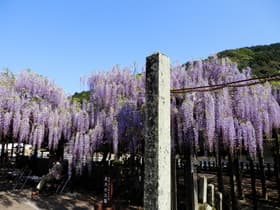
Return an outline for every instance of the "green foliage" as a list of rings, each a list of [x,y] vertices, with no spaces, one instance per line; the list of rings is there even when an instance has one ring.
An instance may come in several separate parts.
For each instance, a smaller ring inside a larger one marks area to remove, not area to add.
[[[280,73],[280,43],[274,43],[276,44],[266,45],[262,45],[250,47],[246,47],[237,49],[227,50],[220,52],[216,55],[220,58],[224,57],[228,57],[231,61],[237,62],[240,69],[244,68],[248,66],[252,68],[253,74],[254,75],[258,77],[263,76],[271,75],[273,74]]]
[[[90,97],[90,91],[83,91],[79,93],[75,92],[73,96],[72,97],[72,101],[75,101],[81,103],[84,101],[89,101]]]

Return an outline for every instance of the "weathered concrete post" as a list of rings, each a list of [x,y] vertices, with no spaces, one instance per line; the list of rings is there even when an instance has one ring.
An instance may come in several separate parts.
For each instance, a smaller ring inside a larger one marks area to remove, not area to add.
[[[199,190],[198,199],[200,203],[207,203],[207,180],[206,176],[203,176],[199,178]]]
[[[170,71],[169,58],[161,53],[156,53],[146,58],[146,110],[145,139],[145,144],[144,163],[145,167],[144,186],[144,210],[167,210],[171,209],[171,157],[170,124]]]
[[[211,205],[213,208],[215,205],[215,199],[214,195],[215,197],[214,192],[214,185],[212,184],[208,184],[207,189],[207,203]]]
[[[217,210],[222,210],[223,208],[223,197],[221,192],[217,192],[215,197],[215,201],[216,205],[215,206]]]

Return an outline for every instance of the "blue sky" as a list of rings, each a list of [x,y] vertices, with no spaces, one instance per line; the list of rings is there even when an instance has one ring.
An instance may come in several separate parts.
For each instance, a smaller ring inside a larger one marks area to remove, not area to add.
[[[204,58],[213,53],[226,49],[247,46],[280,42],[280,0],[162,0],[46,0],[0,0],[0,69],[8,68],[15,72],[28,68],[53,80],[69,94],[85,89],[80,84],[80,77],[97,71],[108,70],[114,65],[132,66],[135,62],[140,70],[145,63],[145,57],[158,50],[169,56],[172,62],[185,62],[191,59]]]

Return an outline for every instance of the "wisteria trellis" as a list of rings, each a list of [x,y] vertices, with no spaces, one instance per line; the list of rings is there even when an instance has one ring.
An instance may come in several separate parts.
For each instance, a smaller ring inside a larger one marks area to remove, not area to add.
[[[70,165],[81,171],[82,167],[92,160],[92,154],[109,144],[110,151],[115,153],[128,152],[136,153],[142,151],[144,138],[145,77],[145,72],[134,75],[130,69],[121,69],[114,67],[111,71],[94,74],[88,80],[89,87],[91,92],[90,101],[79,104],[71,101],[64,91],[44,77],[29,71],[24,71],[15,76],[10,72],[1,72],[0,77],[0,134],[2,142],[12,139],[16,141],[29,143],[40,148],[44,143],[51,149],[56,149],[60,140],[67,141],[71,155]],[[198,139],[202,137],[204,146],[210,152],[217,149],[218,142],[218,136],[222,136],[223,145],[232,152],[244,147],[253,158],[258,150],[262,151],[263,137],[270,137],[273,128],[280,128],[280,107],[271,92],[277,97],[279,91],[271,90],[270,83],[248,87],[230,88],[209,92],[172,95],[171,100],[172,108],[171,125],[173,146],[179,149],[190,140],[194,138],[194,145],[198,146]],[[249,68],[239,71],[236,64],[223,59],[212,58],[207,60],[189,62],[187,66],[178,65],[171,68],[171,88],[181,88],[220,84],[244,79],[252,77]]]

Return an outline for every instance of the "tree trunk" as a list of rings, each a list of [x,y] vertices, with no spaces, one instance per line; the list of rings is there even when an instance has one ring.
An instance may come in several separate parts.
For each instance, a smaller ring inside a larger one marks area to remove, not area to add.
[[[0,144],[2,145],[1,152],[1,165],[3,168],[4,164],[4,159],[5,153],[4,155],[5,151],[5,143]]]
[[[193,186],[191,174],[191,160],[190,155],[191,157],[190,151],[190,147],[189,145],[185,147],[187,147],[184,156],[185,154],[184,175],[184,180],[185,192],[184,201],[186,209],[193,209],[193,198],[192,194]]]
[[[273,136],[275,139],[274,156],[274,170],[276,178],[277,185],[278,191],[278,200],[280,200],[280,171],[279,173],[280,167],[280,161],[279,146],[278,131],[277,129],[273,129]]]
[[[13,158],[14,148],[14,143],[13,141],[11,147],[11,151],[10,158],[12,159]]]
[[[229,157],[229,169],[230,183],[231,202],[232,210],[239,209],[238,207],[238,203],[237,202],[235,190],[236,190],[235,187],[234,170],[235,167],[230,167],[231,166],[233,166],[232,154],[229,150],[228,159]]]
[[[24,143],[23,142],[22,155],[23,156],[25,156],[25,148],[26,144]]]
[[[38,153],[38,149],[37,144],[34,149],[34,151],[31,158],[31,164],[32,170],[36,175],[38,172],[38,167],[37,169],[38,161],[38,157],[37,159]]]
[[[250,164],[250,168],[251,182],[252,194],[253,206],[253,210],[257,210],[257,199],[256,184],[256,178],[255,174],[254,163],[251,157],[250,156],[250,161],[249,159]]]
[[[220,191],[223,195],[224,193],[224,184],[223,180],[222,167],[222,155],[220,149],[221,151],[221,148],[217,149],[219,150],[217,153],[217,179],[219,193]]]
[[[198,208],[197,199],[197,180],[196,176],[197,176],[196,172],[196,168],[194,166],[194,155],[192,142],[191,140],[187,142],[186,143],[184,154],[185,158],[184,176],[185,196],[184,202],[185,202],[186,209],[190,209],[195,210]]]
[[[260,167],[261,182],[262,190],[262,196],[265,200],[267,197],[267,193],[266,184],[265,175],[264,164],[264,160],[262,152],[261,153],[260,149],[257,150],[258,159]]]
[[[236,177],[237,189],[237,193],[238,199],[243,199],[244,197],[242,187],[242,171],[240,170],[239,163],[239,157],[237,156],[234,161],[235,173]]]
[[[177,161],[176,163],[175,153],[173,151],[171,154],[171,194],[172,198],[171,201],[171,205],[172,209],[170,210],[177,210],[177,182],[176,169],[177,163],[176,165]]]
[[[58,144],[58,146],[56,152],[56,158],[57,160],[61,160],[62,162],[64,154],[65,140],[63,139],[61,139]]]
[[[20,155],[19,156],[20,147],[20,143],[17,143],[16,150],[15,154],[16,152],[16,157],[17,159]],[[23,146],[24,148],[24,143]]]

